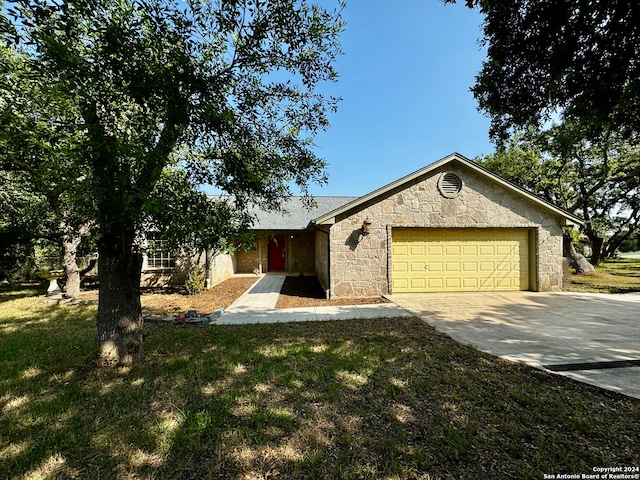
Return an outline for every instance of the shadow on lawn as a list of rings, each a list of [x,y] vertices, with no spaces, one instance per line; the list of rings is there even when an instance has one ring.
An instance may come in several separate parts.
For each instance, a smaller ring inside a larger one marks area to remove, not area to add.
[[[383,478],[533,477],[540,478],[540,472],[586,473],[594,465],[637,465],[637,449],[626,448],[624,438],[637,440],[640,424],[638,403],[484,355],[474,349],[461,347],[416,319],[387,319],[232,327],[148,324],[145,340],[146,359],[136,367],[99,370],[87,365],[92,357],[93,310],[84,308],[55,307],[41,310],[0,335],[0,396],[1,478],[39,476],[50,478]]]
[[[6,285],[0,285],[0,304],[23,298],[28,298],[36,296],[44,296],[47,290],[48,282],[29,282],[25,283],[20,283],[13,287]]]

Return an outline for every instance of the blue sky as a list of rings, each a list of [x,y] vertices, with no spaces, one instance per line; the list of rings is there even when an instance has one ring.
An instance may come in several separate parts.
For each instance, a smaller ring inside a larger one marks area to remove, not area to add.
[[[338,82],[322,89],[343,99],[336,114],[330,116],[331,128],[316,137],[317,153],[328,162],[329,184],[322,187],[311,185],[312,195],[338,195],[361,196],[454,152],[458,152],[470,158],[490,153],[495,149],[488,137],[489,119],[477,111],[477,104],[470,91],[485,55],[480,45],[482,16],[476,11],[466,8],[463,4],[445,5],[439,0],[348,0],[343,16],[347,24],[341,39],[343,51],[336,64],[340,77]]]

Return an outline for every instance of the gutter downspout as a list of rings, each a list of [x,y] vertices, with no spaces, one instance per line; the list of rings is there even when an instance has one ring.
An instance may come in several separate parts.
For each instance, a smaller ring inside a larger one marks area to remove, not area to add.
[[[330,289],[331,281],[331,268],[330,245],[330,236],[329,232],[325,232],[317,227],[314,220],[310,222],[312,228],[317,231],[323,233],[327,235],[327,281],[328,287],[325,291],[326,299],[330,299],[331,295],[331,287]]]
[[[205,249],[205,259],[206,277],[205,289],[210,289],[211,287],[211,253],[209,249]]]

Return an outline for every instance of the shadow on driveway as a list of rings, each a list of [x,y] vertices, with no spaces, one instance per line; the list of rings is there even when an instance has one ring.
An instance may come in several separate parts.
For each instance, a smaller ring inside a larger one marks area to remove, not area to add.
[[[618,295],[577,293],[505,292],[461,293],[395,294],[387,297],[392,301],[458,341],[475,346],[482,351],[511,360],[523,362],[534,367],[558,370],[574,379],[640,398],[640,297],[639,293]],[[588,368],[574,364],[590,364]],[[554,367],[568,364],[564,369]],[[624,362],[615,365],[608,362]],[[618,368],[597,368],[597,366]]]

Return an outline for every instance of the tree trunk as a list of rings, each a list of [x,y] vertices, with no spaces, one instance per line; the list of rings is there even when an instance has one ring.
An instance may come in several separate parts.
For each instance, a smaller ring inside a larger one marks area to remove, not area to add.
[[[602,237],[596,236],[591,236],[590,238],[592,242],[592,254],[590,259],[592,265],[597,266],[601,261],[602,255],[602,251],[604,240]]]
[[[4,277],[7,281],[11,289],[14,289],[16,286],[12,276],[10,272],[4,268],[5,267],[0,266],[0,280]]]
[[[631,237],[631,235],[637,230],[633,229],[629,229],[628,231],[623,234],[617,234],[610,238],[605,247],[603,253],[606,258],[610,258],[614,257],[617,251],[620,247],[624,241]]]
[[[142,261],[142,255],[132,252],[133,237],[124,239],[111,236],[110,239],[102,238],[98,241],[99,302],[96,323],[96,340],[98,344],[103,365],[110,365],[122,363],[127,364],[133,363],[141,354],[143,335],[143,321],[140,297],[140,285]]]
[[[572,261],[572,265],[576,270],[576,274],[589,274],[595,272],[595,268],[587,261],[585,257],[576,250],[571,238],[565,235],[564,239],[565,255],[569,257]]]
[[[65,296],[71,298],[77,298],[80,294],[80,273],[77,261],[77,249],[81,240],[81,236],[70,237],[64,234],[63,239],[63,258],[66,275]]]

